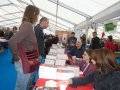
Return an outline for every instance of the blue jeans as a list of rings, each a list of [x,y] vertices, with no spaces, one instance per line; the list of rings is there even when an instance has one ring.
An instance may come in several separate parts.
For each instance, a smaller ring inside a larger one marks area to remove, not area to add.
[[[23,73],[22,64],[18,63],[20,64],[16,63],[15,62],[15,66],[17,73],[17,78],[15,88],[14,90],[29,90],[29,85],[30,87],[33,81],[34,73],[30,73],[26,74]],[[31,77],[32,77],[32,78],[31,79]]]
[[[39,70],[39,67],[35,72],[35,77],[34,82],[36,82],[38,80],[39,76],[38,77],[39,72],[38,74]],[[45,58],[42,56],[40,56],[40,64],[44,64],[45,62]]]
[[[42,56],[40,56],[40,63],[43,64],[45,63],[45,58]]]

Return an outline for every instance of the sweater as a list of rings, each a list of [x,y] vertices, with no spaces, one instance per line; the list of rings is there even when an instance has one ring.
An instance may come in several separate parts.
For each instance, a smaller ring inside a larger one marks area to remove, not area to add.
[[[94,72],[82,78],[72,78],[73,84],[69,86],[76,87],[82,85],[88,84],[89,83],[93,83],[94,81],[95,86],[95,90],[120,90],[120,71],[114,71],[114,72],[107,74],[101,74],[97,72]]]
[[[28,52],[34,49],[35,47],[36,44],[37,46],[37,42],[36,37],[34,31],[34,27],[32,23],[24,21],[20,26],[20,28],[18,32],[10,38],[8,42],[10,49],[12,53],[13,59],[14,61],[18,61],[19,59],[18,51],[17,46],[19,43],[22,43],[24,48],[25,52]]]

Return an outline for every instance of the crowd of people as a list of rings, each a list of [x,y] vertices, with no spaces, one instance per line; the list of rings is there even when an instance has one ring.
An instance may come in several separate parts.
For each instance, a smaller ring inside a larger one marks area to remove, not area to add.
[[[81,46],[85,48],[86,49],[93,49],[91,50],[102,48],[107,48],[113,52],[115,52],[119,51],[119,49],[120,47],[118,42],[113,39],[112,35],[109,35],[107,39],[103,38],[99,38],[97,35],[97,32],[93,32],[93,39],[92,37],[91,42],[89,38],[88,40],[85,34],[83,34],[80,38],[76,38],[75,36],[75,32],[74,34],[72,31],[71,36],[68,40],[66,46],[66,50],[71,51],[73,48],[77,43],[76,44],[77,39],[80,39],[82,44]]]
[[[17,31],[18,30],[16,26],[15,25],[12,29],[8,28],[6,29],[2,28],[4,29],[0,29],[0,37],[2,37],[8,40],[14,35]]]

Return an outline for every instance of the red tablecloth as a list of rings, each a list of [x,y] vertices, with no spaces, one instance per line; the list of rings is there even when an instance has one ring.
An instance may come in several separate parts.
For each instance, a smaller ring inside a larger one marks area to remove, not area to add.
[[[71,62],[73,60],[71,58],[67,58],[69,59],[67,60]]]
[[[73,88],[69,86],[65,89],[68,90],[93,90],[93,88],[92,84],[87,84],[87,85],[76,87],[78,88]],[[45,86],[46,81],[50,79],[47,79],[39,78],[37,81],[35,86],[37,87],[38,86]],[[59,80],[54,80],[57,82]]]
[[[66,52],[65,50],[64,54],[68,54],[67,50]]]

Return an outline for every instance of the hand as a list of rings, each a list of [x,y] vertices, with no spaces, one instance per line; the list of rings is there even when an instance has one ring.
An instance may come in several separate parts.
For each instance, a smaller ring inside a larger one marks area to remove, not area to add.
[[[76,56],[72,56],[72,59],[75,63],[76,59]]]
[[[71,79],[67,80],[61,81],[57,83],[58,87],[61,85],[64,85],[69,86],[67,85],[72,84],[72,80]]]

